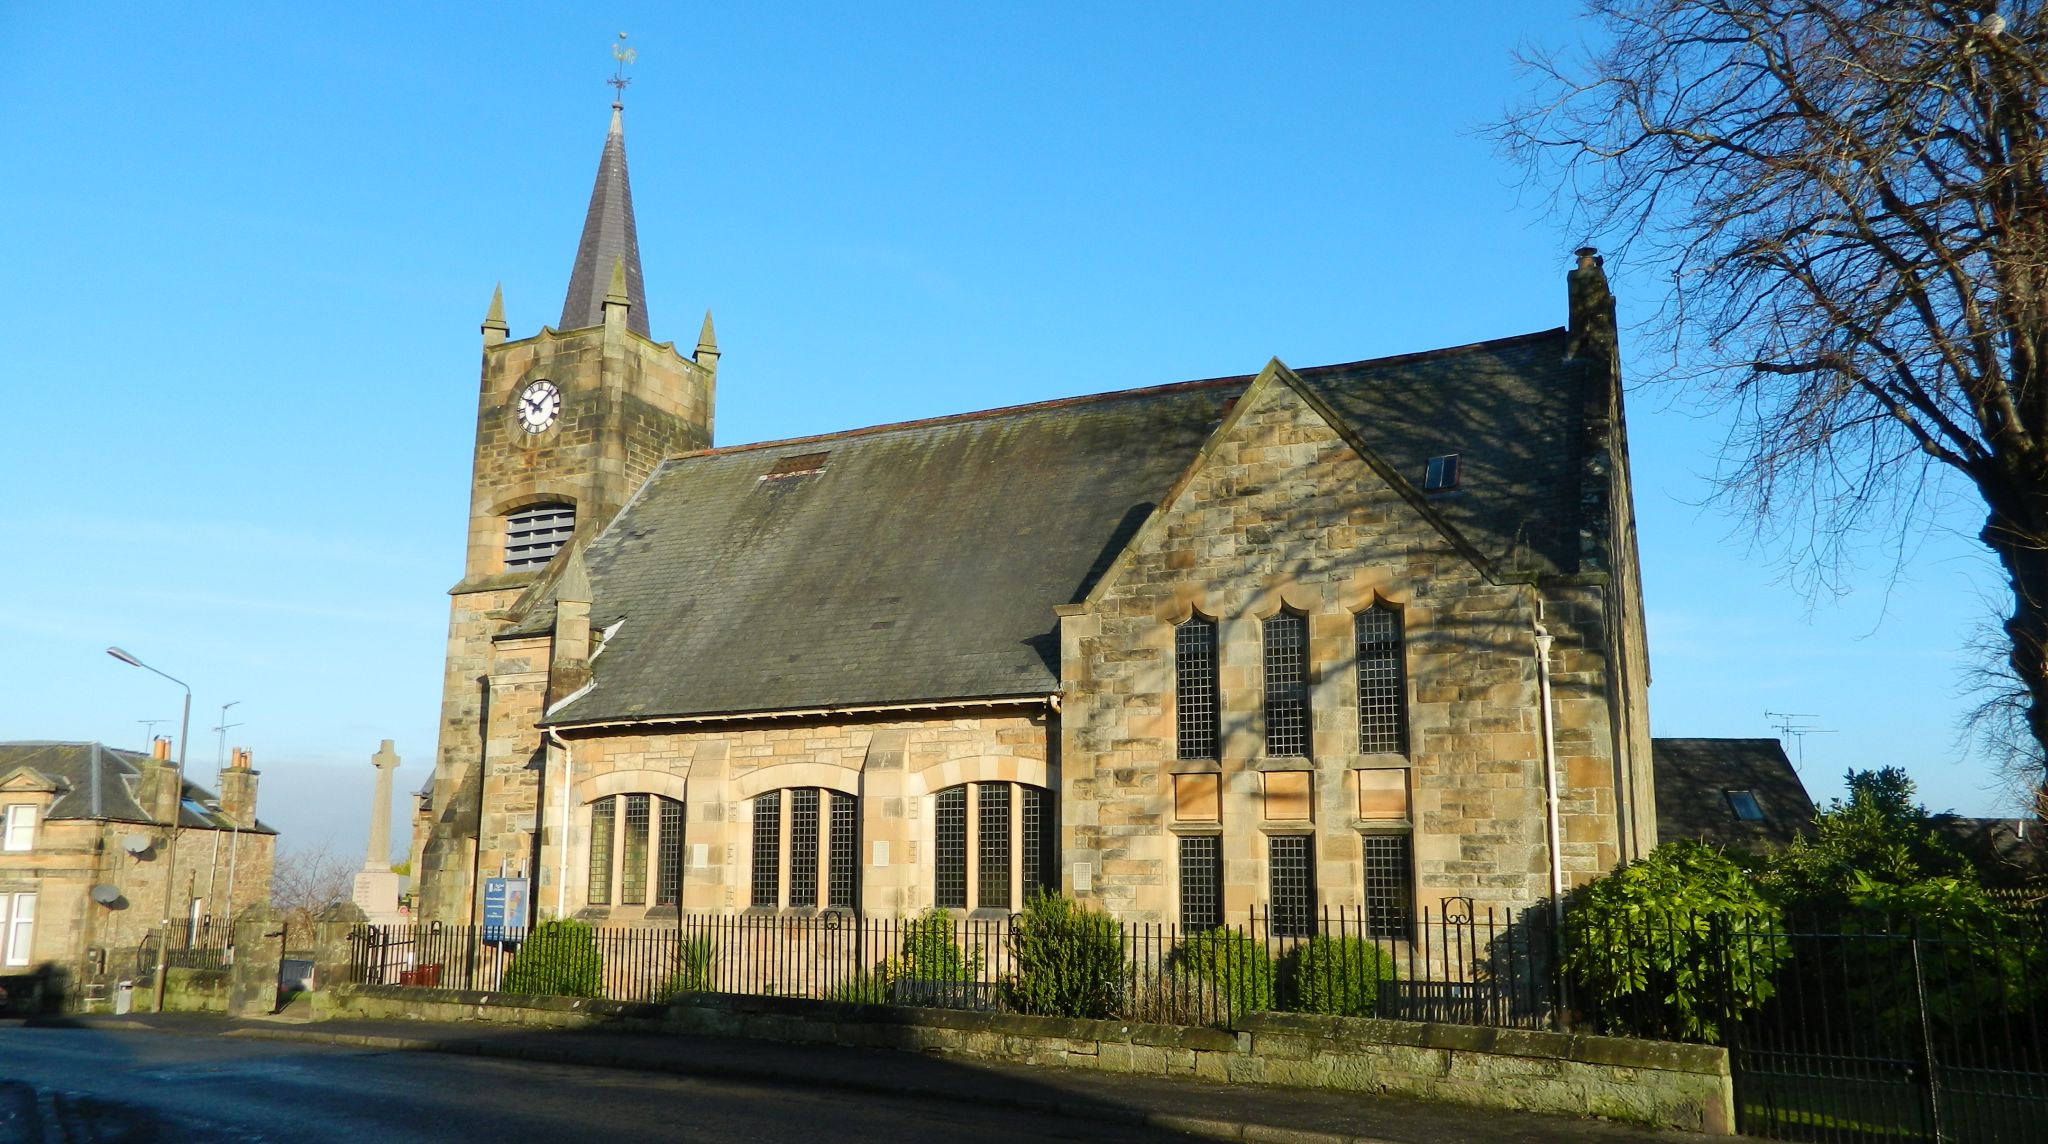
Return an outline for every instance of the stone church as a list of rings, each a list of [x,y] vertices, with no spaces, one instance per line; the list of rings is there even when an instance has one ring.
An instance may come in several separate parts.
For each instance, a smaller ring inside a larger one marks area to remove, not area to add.
[[[789,440],[717,447],[712,433],[719,351],[708,314],[692,353],[655,339],[643,289],[620,112],[615,103],[559,324],[514,341],[496,296],[485,319],[466,561],[452,598],[438,754],[415,834],[423,918],[476,923],[485,877],[528,876],[535,921],[564,914],[619,927],[695,913],[1015,911],[1035,887],[1050,887],[1127,919],[1204,926],[1262,916],[1276,933],[1305,932],[1322,906],[1364,911],[1374,935],[1396,938],[1447,899],[1523,907],[1643,854],[1656,843],[1644,628],[1611,295],[1597,254],[1583,250],[1558,299],[1566,326],[1386,358],[1149,386]]]

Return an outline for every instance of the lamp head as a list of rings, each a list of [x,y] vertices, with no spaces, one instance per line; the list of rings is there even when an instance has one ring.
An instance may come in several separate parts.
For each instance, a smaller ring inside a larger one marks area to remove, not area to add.
[[[118,647],[110,647],[106,649],[108,655],[132,666],[144,666],[138,658]]]

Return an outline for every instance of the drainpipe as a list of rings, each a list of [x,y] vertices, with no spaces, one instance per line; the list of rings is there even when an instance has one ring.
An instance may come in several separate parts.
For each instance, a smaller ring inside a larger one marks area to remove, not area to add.
[[[1561,932],[1564,886],[1560,829],[1559,789],[1552,703],[1552,688],[1549,659],[1553,638],[1539,619],[1532,623],[1535,651],[1543,745],[1543,758],[1546,799],[1546,820],[1553,921]]]
[[[1549,657],[1553,639],[1541,621],[1541,602],[1539,598],[1532,628],[1535,650],[1543,744],[1543,759],[1546,802],[1546,822],[1549,857],[1551,912],[1551,947],[1555,995],[1559,1001],[1553,1010],[1553,1027],[1560,1032],[1569,1031],[1569,984],[1563,969],[1565,951],[1562,854],[1560,831],[1559,789],[1552,703],[1552,686]]]
[[[561,790],[560,835],[558,839],[557,900],[556,918],[566,917],[566,890],[567,844],[570,822],[571,773],[573,765],[573,754],[570,747],[553,726],[545,728],[547,735],[562,752],[563,763],[562,768],[563,780]]]

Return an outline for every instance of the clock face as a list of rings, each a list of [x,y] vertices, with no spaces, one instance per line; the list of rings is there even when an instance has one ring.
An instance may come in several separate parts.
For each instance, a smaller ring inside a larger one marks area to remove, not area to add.
[[[520,424],[527,432],[537,434],[551,427],[559,415],[561,404],[561,396],[557,387],[550,381],[538,380],[529,385],[518,398],[517,415]]]

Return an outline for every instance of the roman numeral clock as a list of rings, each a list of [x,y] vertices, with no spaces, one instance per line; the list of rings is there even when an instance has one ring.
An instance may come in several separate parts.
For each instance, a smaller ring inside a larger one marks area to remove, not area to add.
[[[538,380],[529,385],[518,398],[517,415],[519,423],[529,434],[539,434],[553,426],[559,415],[562,401],[560,391],[553,382],[545,380]]]

